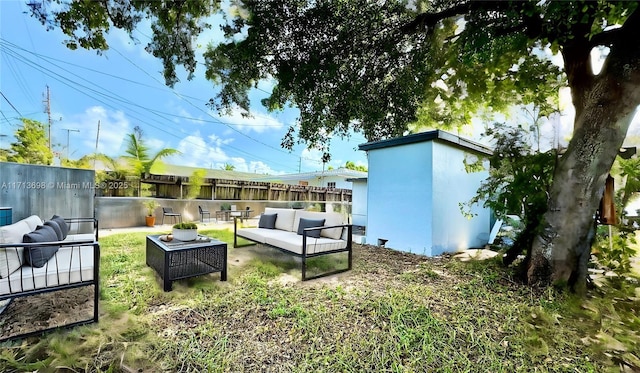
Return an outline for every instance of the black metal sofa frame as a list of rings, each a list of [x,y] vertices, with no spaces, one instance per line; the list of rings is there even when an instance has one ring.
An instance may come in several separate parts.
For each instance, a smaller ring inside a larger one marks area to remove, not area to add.
[[[93,258],[93,279],[83,278],[82,271],[79,273],[80,281],[71,283],[71,268],[63,268],[60,272],[60,267],[57,262],[55,277],[56,278],[55,285],[40,287],[36,286],[34,276],[34,268],[31,269],[32,277],[30,278],[21,276],[19,287],[21,289],[25,286],[25,281],[32,281],[33,289],[24,291],[14,291],[11,289],[9,293],[0,295],[0,301],[29,296],[93,285],[93,312],[90,318],[65,324],[5,337],[0,337],[0,342],[26,338],[31,336],[40,335],[58,329],[67,328],[94,323],[97,323],[99,318],[99,279],[100,247],[98,241],[98,223],[97,219],[91,218],[64,218],[70,228],[70,235],[74,226],[76,230],[82,225],[92,224],[94,231],[95,239],[83,239],[38,243],[8,243],[0,244],[0,248],[4,248],[50,246],[60,246],[60,249],[77,247],[80,253],[80,246],[92,246]],[[60,279],[69,276],[69,283],[65,284],[59,284],[66,281]],[[49,261],[58,259],[56,254]],[[82,263],[82,259],[80,255],[80,263]]]
[[[246,240],[254,242],[258,244],[270,247],[293,256],[301,258],[301,262],[302,281],[311,280],[336,274],[348,271],[352,269],[352,225],[350,224],[326,226],[309,228],[304,229],[302,237],[302,254],[299,254],[280,247],[256,241],[250,238],[238,234],[237,229],[237,222],[240,218],[234,217],[234,247],[239,247],[237,243],[237,237],[240,237]],[[343,249],[333,250],[316,253],[307,253],[307,239],[309,233],[316,230],[330,229],[333,228],[347,228],[347,246]],[[346,251],[348,254],[348,267],[345,269],[339,269],[310,277],[306,275],[307,269],[307,259],[332,254],[341,253]],[[242,245],[246,247],[251,245]]]

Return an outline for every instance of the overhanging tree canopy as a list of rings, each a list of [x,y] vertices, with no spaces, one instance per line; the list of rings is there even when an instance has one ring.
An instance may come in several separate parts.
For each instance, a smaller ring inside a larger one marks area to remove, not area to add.
[[[637,2],[573,1],[478,1],[444,0],[425,2],[354,0],[269,0],[255,1],[234,2],[234,10],[226,14],[227,24],[222,28],[228,41],[205,52],[206,77],[222,87],[220,93],[210,101],[211,107],[221,110],[249,109],[248,90],[261,79],[275,79],[276,85],[263,104],[275,110],[290,104],[300,108],[300,122],[284,137],[283,146],[291,149],[297,137],[311,145],[325,146],[332,135],[346,135],[350,129],[363,132],[369,141],[404,134],[410,123],[455,125],[468,122],[471,116],[483,109],[500,110],[511,104],[535,103],[545,113],[556,109],[557,88],[565,79],[571,91],[576,113],[573,138],[556,168],[547,211],[533,246],[528,278],[532,283],[567,282],[579,289],[584,285],[589,249],[589,231],[608,172],[640,101],[640,13]],[[193,40],[207,25],[201,20],[219,10],[217,1],[146,1],[124,0],[67,3],[52,11],[48,0],[32,3],[33,14],[48,26],[58,27],[70,37],[69,46],[99,49],[108,48],[103,35],[111,26],[131,32],[140,18],[152,18],[153,40],[146,49],[164,62],[167,84],[176,83],[175,65],[183,65],[191,77],[196,67]],[[594,75],[590,55],[593,48],[608,48],[608,55],[601,72]],[[543,47],[562,54],[564,69],[560,69],[541,56]]]

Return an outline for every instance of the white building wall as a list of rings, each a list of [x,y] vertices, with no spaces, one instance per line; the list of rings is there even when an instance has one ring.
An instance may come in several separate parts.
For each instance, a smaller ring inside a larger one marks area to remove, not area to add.
[[[348,189],[352,189],[352,183],[347,181],[346,181],[344,177],[336,176],[319,176],[311,179],[299,180],[308,182],[308,186],[323,187],[328,187],[329,182],[336,182],[335,188]],[[284,183],[290,184],[299,185],[299,181],[287,181]]]
[[[357,180],[352,182],[352,224],[362,226],[367,226],[367,180]]]
[[[433,202],[433,237],[431,255],[438,255],[444,252],[454,252],[471,248],[483,247],[487,243],[490,230],[490,211],[480,206],[474,206],[471,212],[478,215],[470,219],[464,216],[460,208],[460,204],[468,202],[475,194],[482,181],[488,177],[489,161],[484,161],[485,171],[466,173],[464,164],[465,156],[468,163],[472,163],[478,159],[477,155],[443,143],[435,142],[433,146]]]
[[[423,142],[372,150],[368,152],[369,165],[368,170],[367,220],[366,239],[368,244],[377,244],[378,239],[387,239],[387,247],[403,251],[429,255],[431,250],[432,177],[431,173],[432,155],[432,142]]]

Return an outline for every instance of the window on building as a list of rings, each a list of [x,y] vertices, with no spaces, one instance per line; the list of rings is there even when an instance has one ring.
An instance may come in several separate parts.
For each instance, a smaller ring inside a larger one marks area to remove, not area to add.
[[[328,188],[336,188],[336,182],[328,182]]]

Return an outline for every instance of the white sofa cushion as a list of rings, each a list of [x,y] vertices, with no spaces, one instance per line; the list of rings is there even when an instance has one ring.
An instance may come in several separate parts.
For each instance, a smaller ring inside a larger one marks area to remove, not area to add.
[[[8,277],[0,279],[0,295],[4,295],[14,293],[62,285],[84,281],[88,281],[93,279],[94,264],[93,246],[89,245],[82,246],[73,246],[61,247],[53,258],[48,261],[46,265],[41,268],[35,268],[28,266],[23,266],[20,270],[15,272]]]
[[[329,212],[319,212],[299,210],[295,210],[296,212],[294,224],[292,232],[297,232],[299,224],[300,218],[311,219],[316,220],[325,219],[324,226],[331,226],[340,225],[344,224],[343,219],[343,215],[339,213]],[[325,229],[321,230],[320,234],[321,236],[338,240],[341,239],[343,228],[333,228],[331,229]],[[277,225],[277,219],[276,222]]]
[[[20,268],[23,263],[23,255],[24,249],[21,247],[12,247],[8,248],[0,248],[0,278],[5,278]],[[12,224],[0,227],[0,243],[22,243],[24,234],[31,232],[30,224],[24,219]]]
[[[266,244],[270,245],[301,255],[302,253],[302,241],[303,237],[296,234],[298,233],[281,231],[265,237]],[[347,247],[347,242],[345,241],[326,238],[311,238],[307,237],[307,255],[334,250],[343,249]]]
[[[30,228],[29,232],[34,231],[36,230],[37,226],[42,225],[43,225],[44,221],[38,216],[36,215],[32,215],[22,220],[28,224]],[[21,240],[18,242],[22,242],[22,238]]]
[[[273,229],[259,228],[237,228],[236,234],[246,238],[250,240],[264,244],[265,242],[265,238],[270,232],[277,231]]]
[[[6,278],[12,273],[16,271],[21,267],[23,263],[24,254],[24,249],[21,247],[11,247],[7,248],[0,248],[0,278]]]
[[[81,240],[84,241],[95,241],[96,237],[94,233],[79,233],[77,234],[68,234],[64,241],[77,241]]]
[[[21,220],[17,222],[10,225],[0,226],[0,243],[22,243],[24,234],[31,232],[36,229],[31,229],[29,224],[25,220]]]
[[[295,213],[297,210],[290,209],[272,208],[267,207],[265,210],[265,214],[277,214],[275,225],[276,230],[277,229],[291,232],[294,231],[294,223]]]

